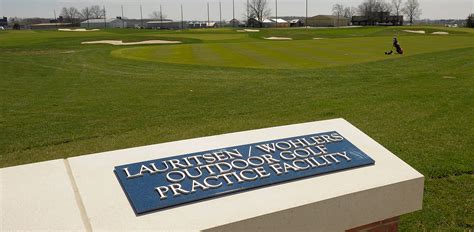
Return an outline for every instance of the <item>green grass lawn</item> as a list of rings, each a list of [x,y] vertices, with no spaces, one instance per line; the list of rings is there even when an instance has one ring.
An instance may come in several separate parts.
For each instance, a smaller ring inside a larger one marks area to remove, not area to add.
[[[401,217],[401,231],[468,231],[474,228],[474,76],[474,29],[387,27],[364,27],[345,29],[297,29],[263,30],[257,33],[240,33],[230,29],[182,31],[112,30],[93,32],[23,31],[0,32],[0,147],[1,167],[81,155],[110,150],[252,129],[342,117],[352,123],[423,174],[426,178],[423,210]],[[139,46],[81,45],[81,42],[104,39],[135,41],[154,39],[181,40],[184,44]],[[387,56],[383,53],[390,48],[392,35],[396,32],[407,54]],[[295,41],[267,41],[262,38],[272,36],[292,37]],[[429,34],[423,35],[398,32],[403,29],[426,30]],[[434,31],[449,31],[451,35],[429,35]],[[315,37],[327,39],[313,41]]]

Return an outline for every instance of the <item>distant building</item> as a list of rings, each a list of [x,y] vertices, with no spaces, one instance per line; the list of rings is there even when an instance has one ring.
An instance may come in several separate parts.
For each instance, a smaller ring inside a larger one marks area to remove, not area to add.
[[[290,27],[300,27],[304,26],[304,21],[301,19],[291,19],[293,20],[289,20],[289,23]]]
[[[83,28],[123,28],[127,27],[127,22],[120,19],[115,18],[113,19],[91,19],[81,22],[80,26]]]
[[[175,21],[148,21],[150,22],[146,22],[146,28],[153,29],[166,29],[170,30],[177,29],[181,29],[182,25],[181,22]]]
[[[203,28],[216,28],[218,27],[218,23],[214,22],[210,22],[194,21],[190,21],[192,22],[188,22],[188,28],[194,29]]]
[[[381,25],[398,26],[402,26],[403,24],[403,16],[399,15],[399,16],[390,15],[390,12],[372,12],[365,16],[353,16],[351,21],[353,26],[354,25],[360,25],[364,26],[371,25]]]
[[[253,18],[249,18],[247,22],[247,27],[250,27],[259,28],[263,27],[263,23],[260,21],[258,20],[260,19]]]
[[[6,17],[2,17],[4,18],[0,18],[0,26],[5,27],[9,26],[8,25],[8,18]]]
[[[240,21],[234,18],[235,19],[233,19],[228,22],[228,25],[238,27],[240,25]]]
[[[155,21],[157,20],[145,19],[123,19],[126,23],[125,27],[128,28],[137,28],[146,27],[146,22],[151,21]]]
[[[349,26],[350,24],[350,19],[342,16],[326,15],[316,15],[318,16],[309,17],[307,20],[307,25],[305,26],[316,27],[332,27],[345,26]]]

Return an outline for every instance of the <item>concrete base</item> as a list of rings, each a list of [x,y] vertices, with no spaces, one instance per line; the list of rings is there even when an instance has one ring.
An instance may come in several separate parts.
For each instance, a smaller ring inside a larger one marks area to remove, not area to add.
[[[148,230],[158,231],[181,230],[237,231],[249,230],[256,231],[351,231],[355,228],[421,209],[422,205],[424,177],[419,173],[372,139],[343,119],[331,120],[307,123],[213,136],[102,153],[60,160],[0,169],[1,191],[2,230],[102,230],[115,231]],[[113,171],[115,166],[136,162],[219,148],[335,130],[375,160],[375,165],[342,171],[289,182],[171,208],[139,216],[135,215]]]

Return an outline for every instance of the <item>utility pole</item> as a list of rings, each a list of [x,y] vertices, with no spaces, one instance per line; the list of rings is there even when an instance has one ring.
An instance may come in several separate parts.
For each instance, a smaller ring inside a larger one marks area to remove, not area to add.
[[[121,14],[122,12],[121,16],[122,24],[122,28],[125,28],[124,23],[124,16],[123,9],[123,5],[121,5]]]
[[[207,23],[207,27],[210,27],[210,17],[209,6],[209,2],[207,2],[207,20],[208,18]]]
[[[143,23],[142,10],[142,6],[140,3],[140,16],[141,28],[139,29],[143,29]]]
[[[104,29],[108,28],[107,27],[106,13],[106,9],[104,4],[103,6],[104,16]]]
[[[308,0],[306,0],[306,9],[305,24],[306,29],[308,26]]]
[[[181,27],[182,31],[184,28],[183,13],[183,7],[181,3]]]
[[[222,27],[222,12],[221,5],[221,1],[219,1],[219,17],[220,27]]]
[[[235,26],[235,0],[232,1],[233,11],[233,19],[232,17],[233,24],[232,22],[234,28]]]
[[[162,6],[160,3],[160,29],[164,28],[163,27],[163,17]]]

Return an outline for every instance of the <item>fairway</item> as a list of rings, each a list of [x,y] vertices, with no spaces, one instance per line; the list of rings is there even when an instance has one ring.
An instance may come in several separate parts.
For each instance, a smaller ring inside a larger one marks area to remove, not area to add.
[[[423,210],[401,217],[400,231],[468,231],[474,229],[474,142],[474,30],[462,28],[418,27],[368,27],[336,29],[263,29],[257,33],[243,33],[231,29],[168,31],[122,29],[88,32],[36,31],[0,31],[0,166],[4,167],[191,138],[305,122],[337,118],[346,119],[424,175],[426,179]],[[182,41],[182,44],[117,46],[100,44],[84,45],[80,43],[98,40],[121,40],[125,42],[152,40]],[[397,33],[405,55],[388,56],[383,53],[391,48],[392,36]],[[293,41],[270,41],[263,38],[272,37],[292,37]],[[426,30],[426,35],[407,33],[401,30]],[[438,31],[449,32],[449,35],[431,35]]]
[[[234,43],[214,43],[179,45],[173,46],[141,47],[117,49],[112,52],[112,56],[148,61],[170,63],[236,67],[268,68],[287,69],[314,68],[344,65],[397,58],[399,55],[385,56],[384,51],[390,50],[391,37],[362,37],[360,38],[337,38],[313,40],[248,42]],[[461,37],[437,36],[410,36],[403,39],[403,45],[406,51],[404,57],[425,53],[467,47],[473,44],[472,37]]]

